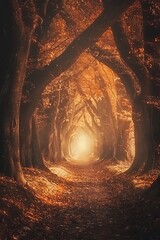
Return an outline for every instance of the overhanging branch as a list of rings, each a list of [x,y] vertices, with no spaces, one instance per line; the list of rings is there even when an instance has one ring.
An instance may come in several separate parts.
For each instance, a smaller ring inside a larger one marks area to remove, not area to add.
[[[126,90],[130,96],[131,99],[133,100],[135,96],[139,94],[137,91],[136,87],[138,80],[135,75],[133,71],[129,69],[123,61],[119,58],[109,51],[105,49],[101,49],[98,45],[94,45],[94,46],[90,48],[90,52],[92,55],[94,57],[99,61],[106,65],[112,69],[113,69],[115,73],[119,76],[123,83],[126,89]]]
[[[30,93],[30,102],[29,106],[30,110],[30,114],[32,114],[35,108],[40,97],[42,92],[47,84],[51,82],[54,78],[58,77],[61,73],[68,69],[78,58],[86,49],[96,43],[99,38],[121,15],[135,0],[124,0],[119,4],[118,0],[112,0],[108,6],[108,8],[103,11],[96,20],[73,41],[60,56],[53,60],[50,64],[39,70],[36,70],[29,75],[27,80],[33,83],[35,87]]]

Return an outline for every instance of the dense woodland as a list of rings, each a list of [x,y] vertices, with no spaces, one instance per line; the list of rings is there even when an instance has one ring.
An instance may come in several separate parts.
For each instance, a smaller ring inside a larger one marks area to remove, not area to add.
[[[26,185],[25,169],[40,169],[46,172],[50,171],[48,166],[65,162],[91,164],[97,162],[127,162],[129,167],[125,170],[128,175],[139,172],[145,173],[153,169],[159,169],[160,159],[160,44],[160,5],[159,0],[77,0],[0,0],[0,73],[1,78],[0,85],[0,109],[1,113],[0,124],[0,173],[13,179],[24,186]],[[152,187],[160,190],[159,176]],[[80,141],[86,141],[90,141],[88,150]]]
[[[44,168],[43,157],[50,158],[54,162],[70,156],[69,146],[70,138],[78,124],[84,126],[90,134],[98,139],[94,154],[96,158],[134,158],[130,171],[134,171],[142,168],[146,170],[152,168],[155,164],[159,149],[159,84],[159,3],[155,1],[123,1],[120,6],[117,1],[66,1],[43,1],[43,4],[37,1],[1,1],[1,97],[0,101],[1,107],[1,155],[0,168],[2,173],[12,177],[21,182],[25,182],[21,168],[23,166]],[[130,143],[128,137],[136,139]],[[130,149],[135,147],[135,154]]]

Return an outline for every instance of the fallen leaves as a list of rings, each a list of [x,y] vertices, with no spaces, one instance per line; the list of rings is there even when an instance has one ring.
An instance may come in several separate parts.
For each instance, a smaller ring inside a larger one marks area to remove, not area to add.
[[[150,200],[145,197],[144,192],[147,187],[151,185],[152,181],[157,177],[158,171],[152,171],[147,174],[130,176],[122,174],[123,164],[117,165],[109,165],[106,161],[91,167],[81,168],[68,165],[64,163],[63,166],[51,166],[51,172],[47,173],[39,170],[31,169],[23,169],[28,182],[28,187],[24,188],[14,181],[6,177],[0,177],[0,220],[0,239],[14,240],[29,240],[40,240],[44,239],[51,240],[68,240],[72,239],[97,240],[102,240],[127,239],[132,240],[149,239],[159,240],[160,217],[159,204],[159,199]],[[123,167],[126,168],[126,162]]]

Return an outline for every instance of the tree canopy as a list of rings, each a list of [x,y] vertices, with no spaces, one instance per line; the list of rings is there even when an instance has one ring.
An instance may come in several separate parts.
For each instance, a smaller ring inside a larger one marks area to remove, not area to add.
[[[53,0],[40,2],[32,0],[28,1],[8,0],[1,2],[1,46],[2,50],[1,61],[1,71],[2,75],[0,101],[3,116],[1,120],[1,172],[24,182],[21,166],[46,168],[43,160],[44,156],[55,162],[64,159],[71,159],[75,153],[74,146],[78,141],[79,132],[86,132],[90,141],[90,150],[86,150],[87,159],[107,159],[111,158],[128,159],[133,163],[128,171],[134,171],[141,168],[148,169],[154,165],[154,154],[158,154],[159,138],[159,131],[157,121],[159,117],[159,77],[157,73],[159,68],[159,17],[159,11],[160,7],[158,1],[134,1],[123,0],[120,5],[117,0],[95,1],[59,1]]]

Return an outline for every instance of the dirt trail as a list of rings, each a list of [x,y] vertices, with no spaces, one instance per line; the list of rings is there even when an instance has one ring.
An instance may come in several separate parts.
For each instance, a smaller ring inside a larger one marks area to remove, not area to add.
[[[60,165],[50,166],[51,173],[46,173],[36,170],[25,169],[25,175],[28,181],[31,191],[28,192],[28,188],[23,192],[14,185],[14,191],[17,190],[17,196],[13,197],[16,210],[8,204],[8,208],[4,207],[6,212],[9,212],[12,219],[5,217],[3,223],[6,224],[12,223],[9,231],[5,234],[9,236],[3,239],[42,240],[113,240],[119,239],[122,240],[128,239],[132,240],[159,240],[160,215],[158,210],[158,202],[154,202],[155,210],[153,214],[153,203],[143,198],[143,193],[148,184],[149,176],[143,176],[143,179],[135,176],[130,177],[124,174],[120,174],[126,166],[117,165],[111,166],[103,162],[90,167],[77,167],[64,163]],[[143,182],[143,188],[137,185]],[[15,217],[15,211],[20,212]],[[13,192],[10,193],[9,199],[13,194]],[[157,220],[153,223],[155,216]],[[8,190],[10,189],[7,182]]]

